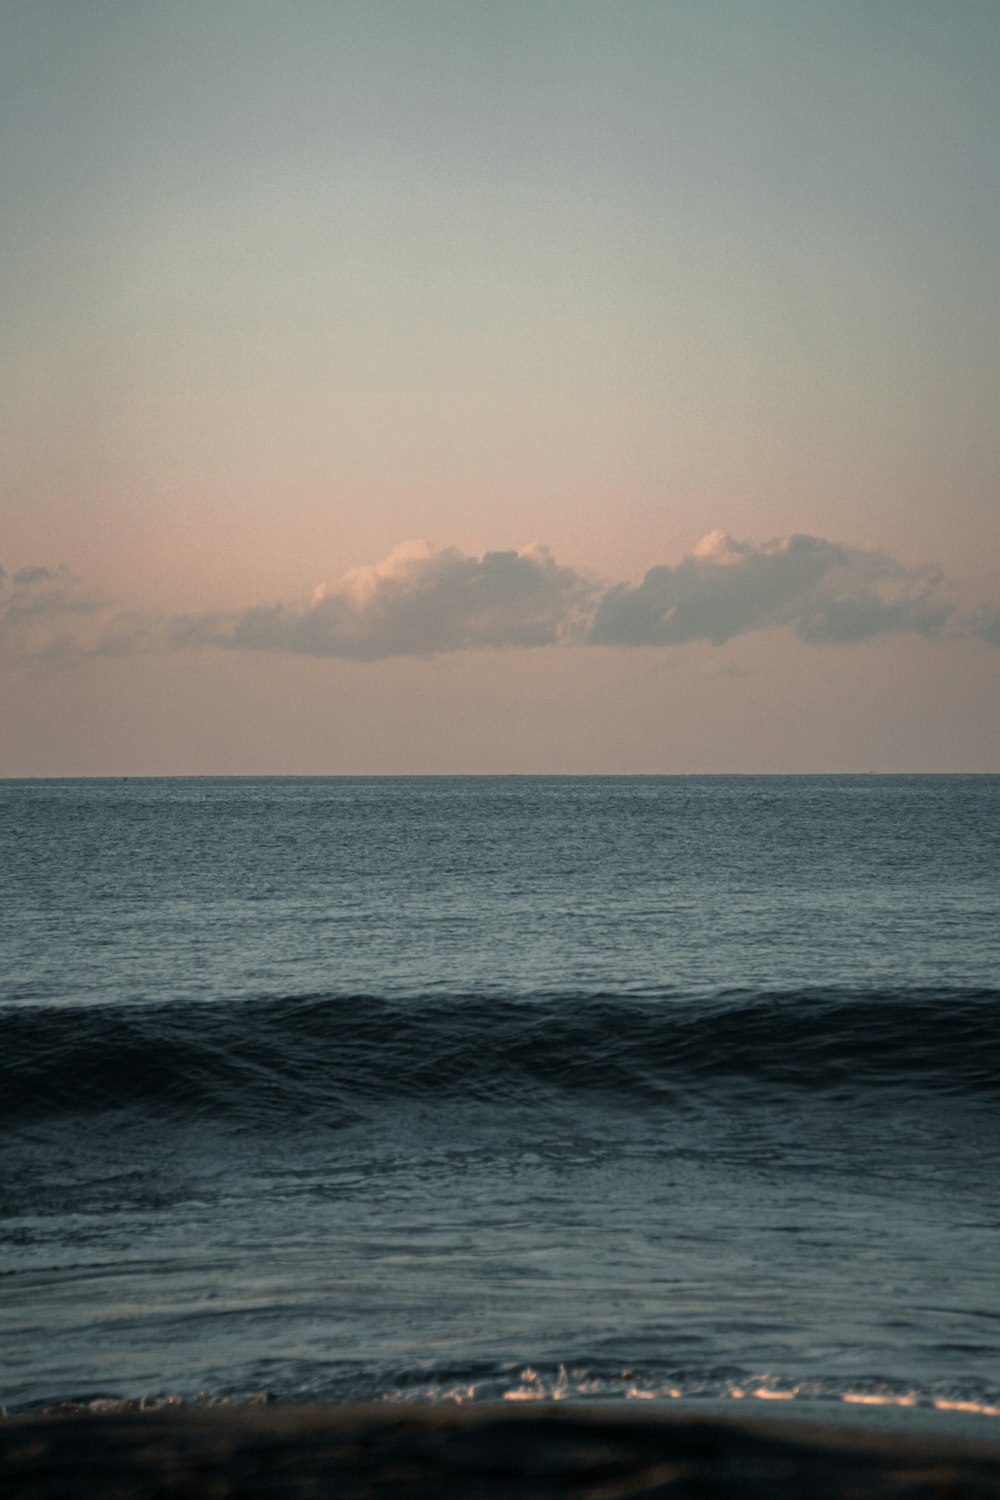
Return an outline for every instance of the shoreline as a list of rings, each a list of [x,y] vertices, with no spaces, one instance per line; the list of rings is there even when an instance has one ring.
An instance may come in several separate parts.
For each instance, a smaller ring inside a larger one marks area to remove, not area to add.
[[[632,1496],[698,1496],[700,1500],[849,1500],[891,1496],[895,1500],[1000,1500],[1000,1438],[921,1429],[917,1423],[842,1423],[808,1415],[666,1411],[597,1403],[489,1403],[461,1406],[391,1404],[188,1406],[116,1411],[15,1415],[0,1420],[0,1489],[7,1500],[176,1500],[195,1495],[220,1500],[305,1500],[306,1496],[495,1497],[586,1497],[590,1500],[628,1500]]]

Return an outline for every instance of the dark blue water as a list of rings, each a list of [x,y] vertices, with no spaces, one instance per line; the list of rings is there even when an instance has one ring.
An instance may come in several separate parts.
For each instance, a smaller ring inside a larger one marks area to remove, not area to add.
[[[105,1397],[442,1397],[862,1400],[1000,1409],[1000,777],[496,778],[0,782],[0,1398],[12,1407]]]

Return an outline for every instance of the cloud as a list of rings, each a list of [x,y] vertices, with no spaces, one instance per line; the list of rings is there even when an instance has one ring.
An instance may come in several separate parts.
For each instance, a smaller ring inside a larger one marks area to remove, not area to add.
[[[276,651],[370,661],[392,656],[417,655],[492,647],[534,647],[555,644],[569,636],[593,593],[593,585],[572,569],[557,565],[545,549],[488,552],[479,558],[451,548],[435,552],[421,542],[409,542],[397,548],[379,564],[347,573],[332,590],[320,590],[310,604],[296,608],[281,604],[253,607],[234,618],[211,617],[174,622],[173,639],[178,644],[208,643],[232,649]]]
[[[848,547],[817,537],[797,534],[758,545],[737,541],[722,532],[713,532],[677,564],[652,567],[639,585],[619,584],[607,591],[596,610],[587,638],[592,644],[634,646],[671,646],[704,639],[719,645],[737,636],[764,629],[792,626],[801,639],[812,644],[851,644],[888,631],[908,631],[927,636],[941,636],[956,610],[943,593],[943,577],[937,569],[909,569],[881,553]]]
[[[969,612],[965,618],[968,628],[967,632],[992,645],[1000,645],[1000,604],[994,604],[979,607]]]
[[[121,611],[62,568],[27,567],[9,576],[0,569],[0,656],[12,663],[45,661],[68,664],[82,657],[213,648],[234,651],[265,651],[366,661],[488,648],[535,647],[574,643],[622,647],[671,647],[694,641],[721,643],[750,632],[789,628],[808,644],[848,645],[893,631],[943,639],[966,637],[1000,646],[1000,603],[960,613],[939,569],[907,567],[884,554],[799,534],[753,545],[714,531],[678,563],[653,566],[639,584],[622,583],[606,588],[554,560],[543,547],[468,555],[453,547],[435,551],[422,542],[405,543],[377,565],[351,571],[306,602],[164,617]]]
[[[16,665],[36,660],[68,665],[83,655],[132,654],[149,634],[149,624],[142,617],[121,612],[64,567],[52,568],[33,566],[8,574],[0,567],[0,656]]]
[[[349,572],[331,589],[320,588],[308,604],[255,606],[243,610],[161,617],[120,611],[65,569],[27,568],[9,576],[0,569],[0,655],[10,663],[45,661],[67,665],[82,657],[210,647],[247,651],[272,651],[370,661],[392,656],[419,655],[491,647],[531,647],[555,644],[583,631],[596,587],[572,569],[559,566],[543,548],[488,552],[477,558],[452,548],[434,552],[425,543],[409,542],[397,548],[378,565]]]

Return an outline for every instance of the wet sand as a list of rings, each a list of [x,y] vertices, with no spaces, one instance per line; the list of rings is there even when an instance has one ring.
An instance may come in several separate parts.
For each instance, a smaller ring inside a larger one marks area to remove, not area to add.
[[[1000,1442],[887,1430],[863,1430],[798,1421],[720,1419],[595,1406],[383,1406],[304,1406],[193,1408],[15,1417],[0,1422],[0,1495],[11,1500],[174,1500],[179,1497],[315,1500],[394,1496],[406,1500],[459,1497],[615,1500],[660,1497],[669,1500],[862,1500],[885,1496],[897,1500],[1000,1500]]]

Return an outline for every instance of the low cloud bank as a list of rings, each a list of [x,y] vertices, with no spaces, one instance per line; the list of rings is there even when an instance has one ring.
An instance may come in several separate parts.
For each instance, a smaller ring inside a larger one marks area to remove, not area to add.
[[[558,565],[544,549],[488,552],[479,559],[451,548],[435,552],[422,543],[405,543],[376,566],[350,571],[332,590],[321,589],[310,605],[297,608],[281,605],[253,607],[231,620],[192,618],[174,623],[173,638],[177,644],[212,644],[233,649],[278,651],[370,661],[391,656],[418,655],[492,647],[535,647],[555,644],[567,638],[584,618],[595,587],[575,571]]]
[[[376,566],[350,571],[334,587],[318,589],[309,603],[258,605],[244,610],[159,617],[119,611],[64,569],[26,568],[9,576],[0,569],[0,655],[9,662],[71,662],[82,657],[203,648],[279,652],[365,661],[487,648],[551,646],[570,643],[624,647],[669,647],[700,640],[719,644],[753,631],[787,628],[808,644],[852,644],[892,631],[942,639],[974,638],[1000,646],[1000,603],[960,612],[937,568],[909,568],[882,553],[846,546],[817,537],[798,534],[757,545],[715,531],[678,563],[652,566],[641,582],[604,588],[573,569],[559,565],[544,548],[489,552],[478,558],[450,547],[436,552],[422,543],[405,543]]]
[[[790,625],[803,641],[815,644],[851,644],[888,631],[908,631],[927,636],[941,636],[956,610],[944,596],[942,573],[931,569],[910,570],[881,553],[846,547],[817,537],[798,534],[755,546],[716,531],[703,539],[693,553],[675,565],[659,565],[649,570],[639,585],[620,584],[607,591],[597,609],[588,637],[591,643],[632,646],[670,646],[703,639],[719,644],[752,631]]]

